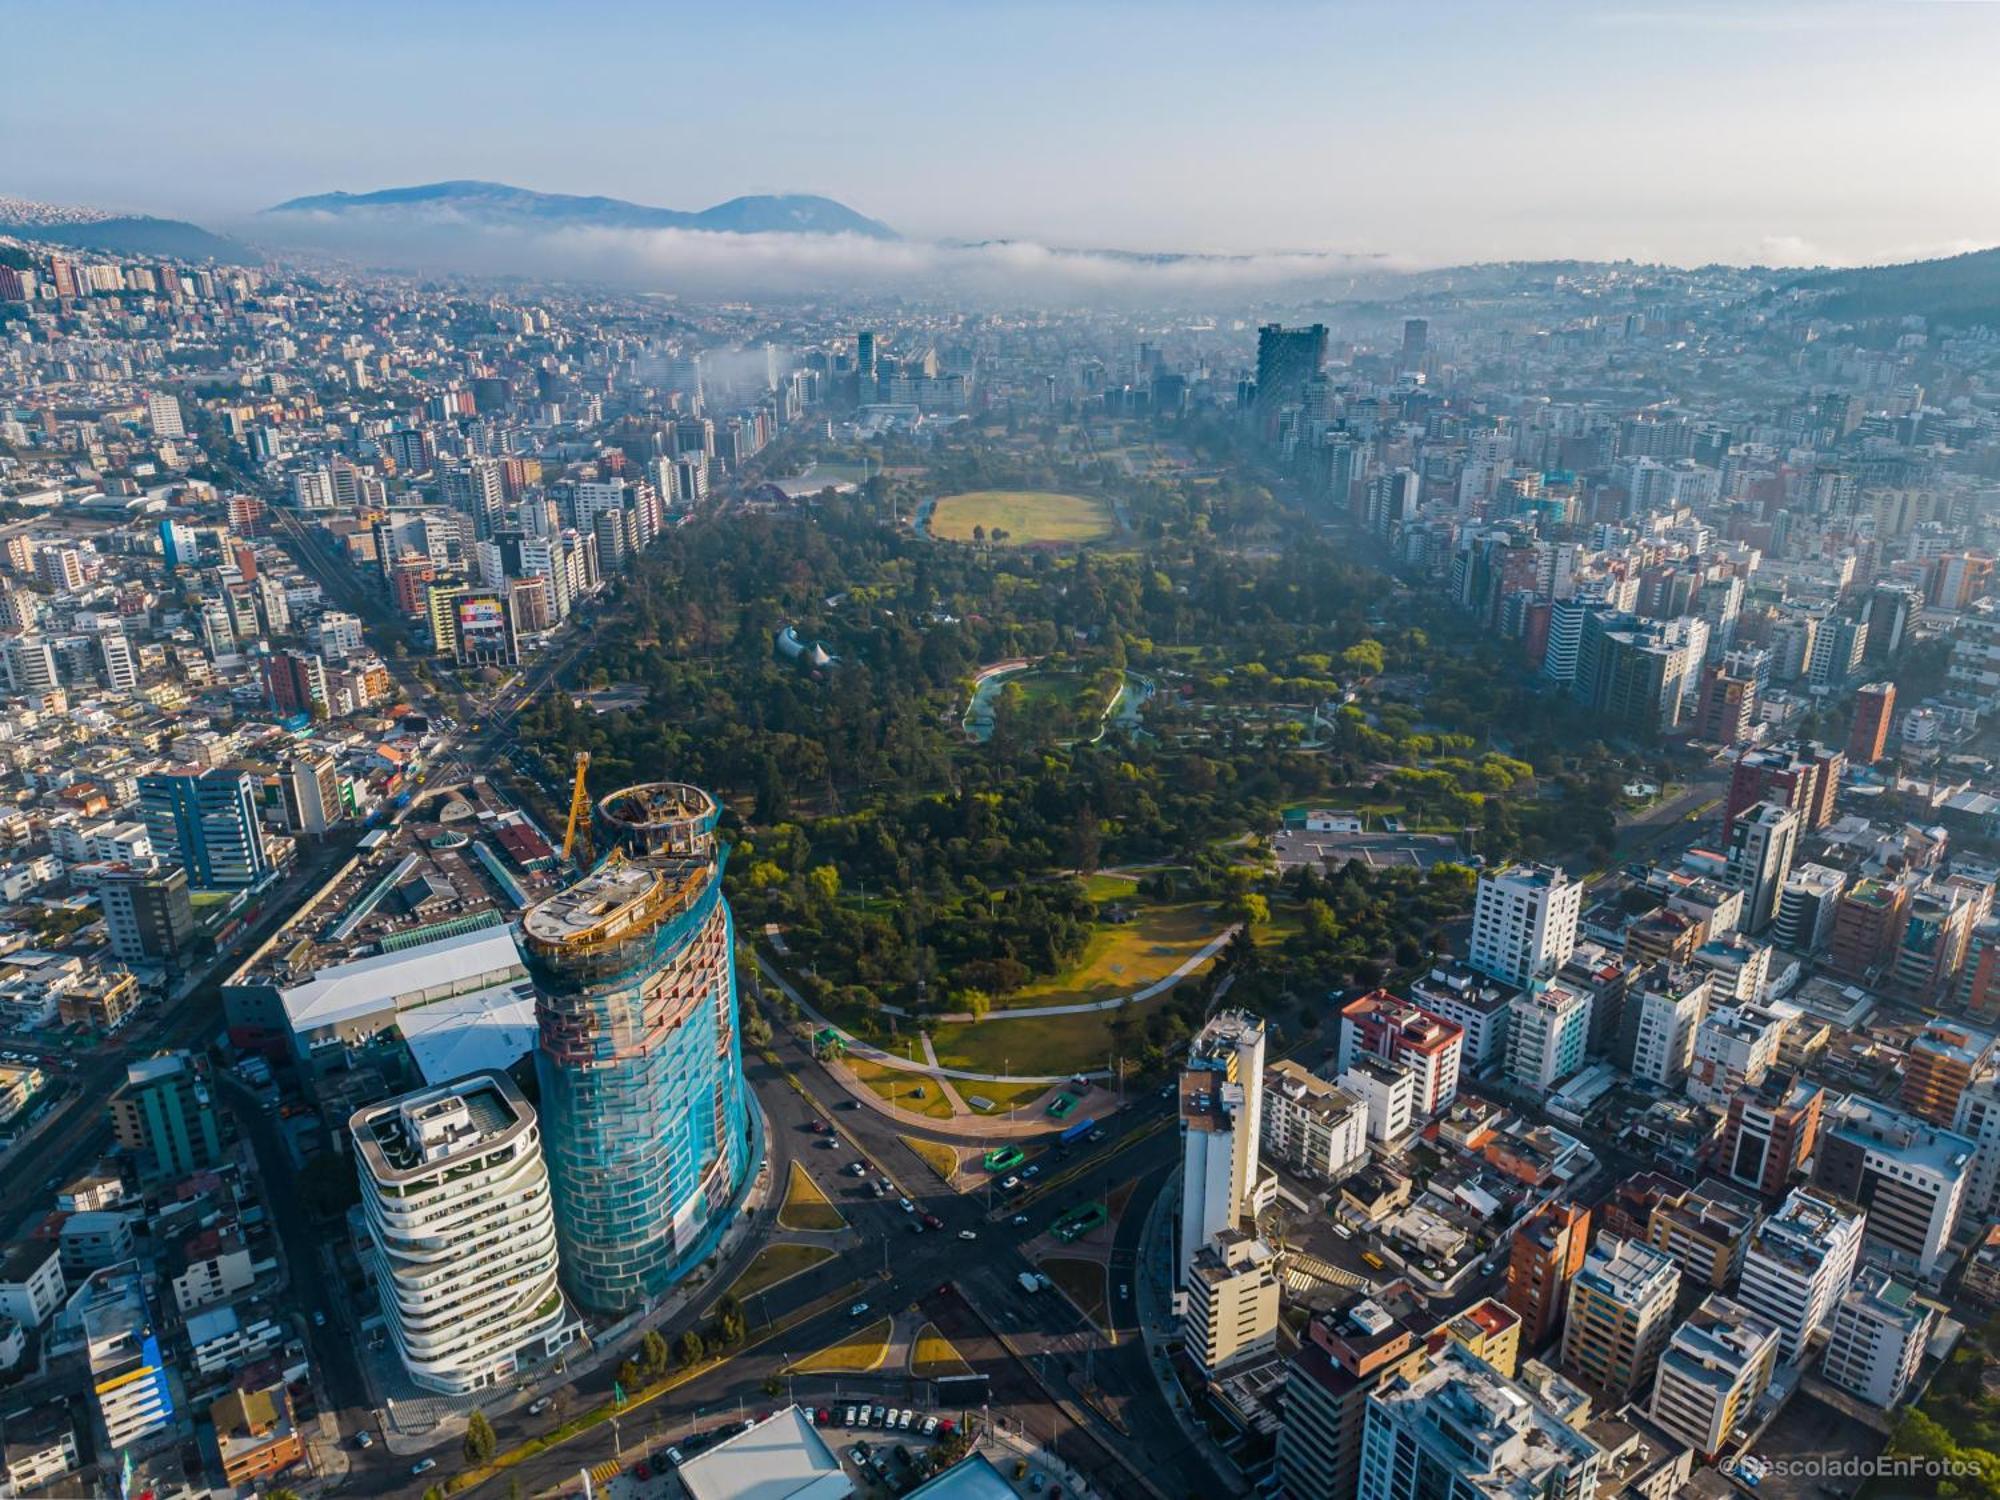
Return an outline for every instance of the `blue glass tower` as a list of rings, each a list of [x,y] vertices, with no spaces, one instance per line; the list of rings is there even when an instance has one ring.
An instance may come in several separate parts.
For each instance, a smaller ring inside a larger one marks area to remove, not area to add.
[[[596,869],[525,915],[525,946],[539,985],[537,1072],[563,1275],[576,1302],[591,1311],[619,1314],[660,1294],[709,1252],[753,1164],[753,1131],[741,1058],[731,910],[721,895],[723,853],[716,838],[717,805],[704,791],[678,783],[649,783],[619,790],[598,803],[597,820],[612,848]]]

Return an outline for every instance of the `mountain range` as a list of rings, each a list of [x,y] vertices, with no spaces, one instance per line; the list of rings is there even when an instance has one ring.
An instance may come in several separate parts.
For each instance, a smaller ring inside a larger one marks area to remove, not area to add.
[[[291,199],[263,211],[260,220],[364,220],[374,225],[393,220],[432,224],[445,220],[492,227],[563,228],[678,229],[724,233],[852,234],[883,240],[899,238],[893,229],[834,200],[814,195],[745,195],[696,212],[656,207],[610,197],[545,193],[493,182],[457,180],[359,193],[333,192]]]
[[[1790,278],[1786,286],[1817,295],[1819,310],[1829,317],[1863,320],[1914,315],[1954,325],[1981,324],[2000,328],[2000,248],[1990,248],[1945,258],[1862,268],[1815,271]]]

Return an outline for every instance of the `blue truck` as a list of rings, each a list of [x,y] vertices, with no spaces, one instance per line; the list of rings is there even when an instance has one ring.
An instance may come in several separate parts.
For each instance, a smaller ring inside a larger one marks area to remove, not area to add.
[[[1081,1139],[1094,1128],[1094,1118],[1086,1117],[1068,1126],[1058,1138],[1060,1144],[1067,1146]]]

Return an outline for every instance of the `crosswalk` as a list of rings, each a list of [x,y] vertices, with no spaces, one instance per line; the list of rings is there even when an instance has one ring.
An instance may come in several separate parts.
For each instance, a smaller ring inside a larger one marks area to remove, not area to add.
[[[601,1462],[589,1469],[594,1485],[604,1485],[620,1473],[623,1466],[621,1460],[615,1458]]]

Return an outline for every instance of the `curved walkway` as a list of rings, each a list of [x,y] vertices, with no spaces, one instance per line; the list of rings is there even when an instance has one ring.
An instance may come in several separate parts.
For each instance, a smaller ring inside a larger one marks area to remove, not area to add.
[[[1172,988],[1215,957],[1227,944],[1240,928],[1241,924],[1231,924],[1165,976],[1127,995],[1109,998],[1103,1001],[1032,1007],[1006,1007],[989,1010],[982,1019],[967,1012],[942,1013],[934,1018],[938,1023],[963,1024],[978,1020],[982,1024],[1042,1016],[1074,1015],[1113,1010],[1152,999]],[[992,1078],[985,1082],[1034,1081]],[[951,1076],[966,1076],[944,1070]]]

